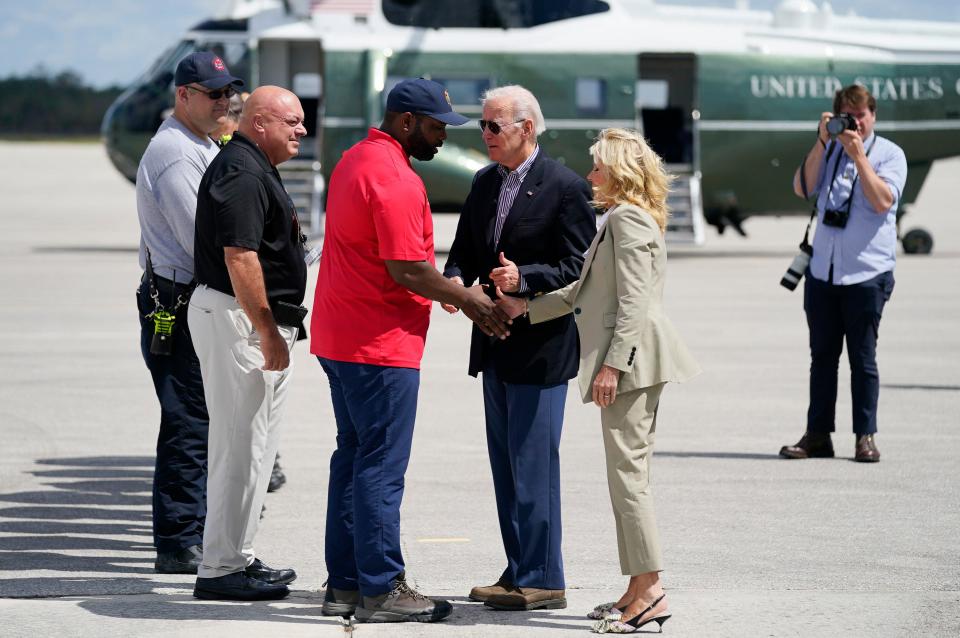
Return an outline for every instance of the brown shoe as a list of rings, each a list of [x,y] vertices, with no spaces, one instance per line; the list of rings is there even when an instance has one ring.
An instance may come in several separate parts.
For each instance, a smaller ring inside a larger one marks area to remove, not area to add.
[[[514,585],[502,577],[495,584],[487,586],[477,586],[472,588],[469,594],[469,599],[478,602],[485,602],[491,597],[495,595],[501,595],[509,593],[514,590]]]
[[[797,444],[793,445],[783,446],[778,454],[785,459],[831,458],[835,456],[831,438],[829,433],[818,434],[807,431]]]
[[[565,590],[553,590],[521,587],[504,594],[494,595],[485,601],[485,605],[495,609],[510,611],[542,609],[562,609],[566,608]]]
[[[873,433],[865,435],[858,435],[856,439],[855,452],[854,460],[858,462],[879,462],[880,458],[880,452],[876,446]]]

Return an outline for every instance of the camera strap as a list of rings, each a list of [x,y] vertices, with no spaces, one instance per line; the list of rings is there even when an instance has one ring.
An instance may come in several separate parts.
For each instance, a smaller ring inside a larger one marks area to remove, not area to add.
[[[835,180],[841,163],[846,154],[840,153],[837,159],[829,186],[825,204],[829,202]],[[854,195],[854,190],[860,174],[858,172],[852,181],[849,195],[845,202],[841,206],[849,214],[851,208]],[[868,159],[870,154],[876,142],[876,135],[875,133],[873,139],[867,148],[865,154]]]
[[[799,248],[808,254],[812,254],[812,248],[809,239],[809,234],[813,223],[817,216],[818,211],[817,202],[819,190],[813,194],[814,199],[810,216],[805,231],[803,239],[799,246]],[[806,199],[810,200],[811,195],[808,192],[805,176],[805,162],[809,155],[805,155],[802,161],[799,172],[801,189]],[[833,155],[837,145],[832,139],[826,151],[826,156],[823,161],[828,163]],[[835,179],[837,170],[839,163],[839,159],[835,166],[832,179]]]

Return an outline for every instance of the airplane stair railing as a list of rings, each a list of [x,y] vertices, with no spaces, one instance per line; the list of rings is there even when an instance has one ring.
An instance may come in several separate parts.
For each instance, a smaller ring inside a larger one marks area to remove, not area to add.
[[[297,211],[299,221],[304,233],[310,236],[314,236],[322,232],[322,203],[324,184],[319,162],[309,159],[291,159],[278,167],[285,187],[290,196]]]
[[[704,222],[699,173],[690,170],[688,166],[666,165],[667,171],[675,176],[667,201],[671,216],[668,222],[666,237],[670,243],[702,244],[704,240]]]

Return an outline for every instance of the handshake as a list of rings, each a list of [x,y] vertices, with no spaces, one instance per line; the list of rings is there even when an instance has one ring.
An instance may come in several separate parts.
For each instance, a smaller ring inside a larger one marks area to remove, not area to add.
[[[461,310],[487,335],[503,339],[510,335],[509,326],[516,317],[526,313],[527,301],[521,298],[506,296],[503,292],[515,292],[519,290],[520,282],[519,270],[515,264],[507,259],[501,251],[499,256],[501,267],[495,268],[490,272],[490,279],[495,287],[497,299],[493,301],[487,291],[488,285],[476,285],[464,290],[459,306],[448,303],[441,303],[441,307],[449,313],[453,314]],[[455,276],[449,279],[463,287],[464,283],[460,276]]]

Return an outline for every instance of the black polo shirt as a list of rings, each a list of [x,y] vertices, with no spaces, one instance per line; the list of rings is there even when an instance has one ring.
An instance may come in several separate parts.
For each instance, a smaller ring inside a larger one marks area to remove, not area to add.
[[[240,133],[236,133],[207,168],[198,190],[194,249],[196,282],[235,297],[225,261],[224,247],[248,248],[257,251],[262,268],[268,300],[272,304],[278,300],[300,305],[304,297],[306,284],[306,265],[295,208],[283,185],[278,171],[256,145]]]

